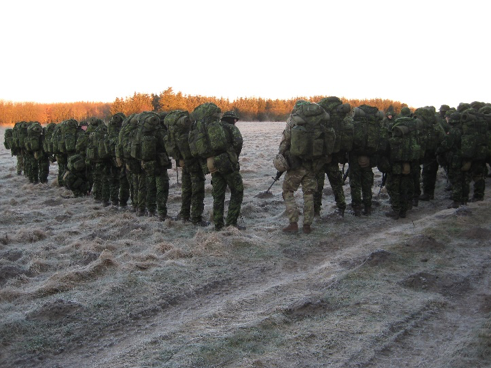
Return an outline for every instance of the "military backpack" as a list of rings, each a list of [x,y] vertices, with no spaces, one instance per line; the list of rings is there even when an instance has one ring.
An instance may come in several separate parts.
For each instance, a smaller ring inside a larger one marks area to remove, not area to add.
[[[184,159],[185,160],[193,158],[189,145],[189,133],[191,125],[191,120],[187,111],[179,110],[175,110],[166,115],[164,123],[167,128],[167,133],[165,137],[165,148],[168,154],[169,154],[176,160]]]
[[[297,106],[289,117],[293,124],[291,131],[290,154],[305,160],[315,160],[329,155],[334,152],[336,135],[333,128],[328,127],[329,119],[329,115],[320,105],[313,103],[306,102]]]
[[[462,126],[461,149],[462,156],[464,159],[475,160],[487,160],[489,153],[489,136],[490,132],[489,127],[490,121],[487,115],[471,110],[467,110],[462,113],[461,118]]]
[[[379,152],[383,152],[386,150],[388,142],[388,137],[387,130],[383,128],[381,123],[385,115],[375,107],[366,105],[362,105],[353,109],[353,145],[352,150],[359,155],[371,156]]]
[[[34,152],[38,151],[42,149],[41,137],[43,132],[43,129],[39,122],[31,122],[27,130],[27,136],[25,140],[25,146],[26,150],[30,152]]]

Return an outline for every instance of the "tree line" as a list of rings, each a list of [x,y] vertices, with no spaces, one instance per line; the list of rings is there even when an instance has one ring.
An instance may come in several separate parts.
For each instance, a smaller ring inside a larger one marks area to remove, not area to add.
[[[285,121],[297,100],[302,99],[316,103],[326,96],[304,97],[300,96],[286,100],[258,98],[254,97],[239,98],[232,101],[222,98],[187,95],[175,91],[171,87],[158,94],[134,93],[132,97],[116,98],[113,103],[91,102],[56,103],[47,104],[31,102],[13,102],[0,100],[0,125],[11,126],[19,121],[37,121],[44,125],[53,122],[57,123],[72,118],[82,122],[92,116],[106,120],[116,112],[123,112],[126,116],[145,111],[169,111],[179,109],[191,111],[204,102],[213,102],[223,111],[234,110],[245,121]],[[397,114],[403,107],[407,105],[397,101],[377,98],[373,99],[348,99],[340,97],[343,103],[349,103],[354,107],[365,104],[377,107],[379,110],[386,111],[391,106]]]

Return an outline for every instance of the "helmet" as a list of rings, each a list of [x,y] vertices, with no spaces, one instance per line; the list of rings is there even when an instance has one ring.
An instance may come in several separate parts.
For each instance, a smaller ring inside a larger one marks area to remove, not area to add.
[[[223,114],[222,119],[223,120],[228,118],[229,119],[234,119],[239,120],[239,118],[235,111],[234,110],[231,110],[227,111]]]
[[[275,167],[277,171],[282,172],[289,170],[289,165],[285,157],[281,154],[277,154],[274,159],[273,161],[274,167]]]

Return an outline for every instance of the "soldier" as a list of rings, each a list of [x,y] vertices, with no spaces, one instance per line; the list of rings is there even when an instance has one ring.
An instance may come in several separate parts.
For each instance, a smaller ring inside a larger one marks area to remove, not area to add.
[[[370,215],[372,211],[372,189],[374,181],[374,175],[372,169],[377,163],[377,153],[386,151],[386,130],[382,126],[383,112],[379,111],[376,107],[365,105],[353,109],[354,131],[353,148],[350,152],[349,157],[349,182],[351,189],[352,206],[355,216]]]
[[[426,140],[423,160],[422,181],[423,194],[419,198],[419,200],[428,201],[434,199],[434,194],[438,169],[439,167],[436,154],[437,149],[444,138],[445,132],[437,119],[433,107],[426,107],[417,109],[413,114],[423,122],[423,129]]]
[[[322,206],[322,193],[326,174],[333,192],[337,208],[336,214],[343,218],[346,207],[345,196],[343,186],[343,175],[339,167],[339,164],[345,165],[348,160],[348,154],[352,145],[352,135],[353,131],[352,122],[350,116],[351,108],[349,104],[343,104],[341,100],[337,97],[328,97],[323,99],[318,103],[330,115],[329,126],[333,127],[336,137],[336,144],[330,162],[325,164],[317,176],[318,189],[314,195],[314,216],[320,216],[320,210]]]
[[[87,128],[88,138],[86,153],[86,161],[91,168],[91,174],[93,185],[93,197],[96,202],[101,202],[104,207],[110,206],[109,197],[110,199],[109,181],[108,177],[109,175],[110,153],[106,148],[105,141],[107,133],[107,127],[101,119],[95,118],[89,118],[89,127]]]
[[[313,155],[308,155],[307,150],[312,152],[314,148],[311,143],[306,142],[299,138],[297,134],[301,133],[300,125],[302,121],[310,120],[302,113],[304,108],[309,110],[318,112],[315,120],[320,128],[326,127],[329,119],[327,112],[321,106],[300,99],[296,103],[287,121],[286,126],[282,134],[282,138],[279,148],[279,159],[287,161],[286,170],[286,174],[283,183],[283,196],[289,221],[289,225],[282,230],[286,233],[298,233],[298,227],[299,213],[294,196],[295,191],[302,185],[303,197],[303,212],[304,216],[303,225],[303,232],[308,235],[313,230],[311,226],[314,218],[314,193],[318,190],[318,186],[316,177],[324,165],[328,160],[328,154],[332,153],[333,146],[330,152],[325,152],[326,144],[321,145],[325,148]],[[279,172],[281,168],[277,166],[278,156],[274,163],[276,168]]]
[[[457,208],[462,205],[466,204],[469,198],[469,187],[471,179],[470,169],[472,162],[464,159],[462,156],[462,134],[461,111],[453,112],[449,110],[446,117],[450,129],[439,148],[437,150],[437,154],[445,154],[445,159],[449,166],[449,178],[452,185],[452,193],[451,198],[453,202],[448,208]]]
[[[168,129],[165,142],[167,153],[173,157],[177,165],[182,168],[181,189],[181,206],[179,214],[175,219],[185,222],[191,221],[195,224],[202,226],[207,226],[208,222],[203,220],[202,216],[204,209],[205,185],[205,178],[199,158],[192,155],[189,142],[189,135],[192,124],[192,120],[188,111],[180,110],[175,110],[168,113],[163,122]]]
[[[129,196],[129,189],[128,182],[123,177],[125,174],[122,166],[118,166],[116,158],[116,147],[118,142],[119,134],[123,122],[126,117],[123,113],[116,113],[111,118],[108,124],[107,141],[110,156],[109,161],[109,167],[108,174],[110,199],[113,206],[117,206],[126,207]]]
[[[223,152],[214,158],[215,171],[211,172],[212,177],[213,195],[213,218],[216,232],[220,230],[224,227],[224,205],[226,188],[229,187],[231,194],[225,226],[233,226],[241,230],[245,230],[245,227],[237,224],[243,198],[243,192],[244,190],[242,178],[240,172],[239,157],[242,149],[243,139],[239,129],[234,125],[239,119],[235,111],[228,111],[223,114],[221,121],[225,129],[228,146],[227,152]],[[216,158],[220,158],[228,162],[220,168],[216,168],[218,163]]]

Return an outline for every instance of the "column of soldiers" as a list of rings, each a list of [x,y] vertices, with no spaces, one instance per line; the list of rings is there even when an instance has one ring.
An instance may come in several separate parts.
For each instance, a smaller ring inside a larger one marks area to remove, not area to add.
[[[210,173],[212,177],[213,193],[213,218],[217,232],[228,225],[243,230],[244,226],[238,224],[243,196],[243,186],[239,163],[239,157],[243,142],[241,133],[235,124],[239,119],[234,110],[224,113],[214,104],[206,103],[197,107],[191,114],[187,111],[177,110],[168,113],[144,112],[126,117],[123,113],[114,114],[106,125],[101,119],[93,118],[79,122],[69,119],[58,124],[51,123],[43,128],[39,122],[19,122],[11,129],[6,129],[4,145],[17,157],[17,173],[26,175],[31,183],[47,183],[50,162],[58,162],[57,184],[72,191],[75,197],[90,196],[105,207],[127,209],[139,216],[157,216],[162,222],[168,218],[167,203],[169,192],[169,181],[168,170],[172,168],[172,158],[182,170],[181,187],[181,210],[175,219],[201,226],[208,226],[209,222],[203,218],[205,191],[205,175]],[[224,215],[225,195],[227,187],[232,191],[226,219]]]
[[[405,218],[409,210],[419,205],[419,201],[434,200],[437,172],[440,166],[444,168],[449,184],[446,190],[450,190],[452,202],[449,208],[456,208],[470,201],[480,201],[484,200],[485,180],[488,173],[487,164],[491,164],[491,104],[476,102],[470,104],[462,103],[455,109],[443,104],[439,112],[432,106],[418,108],[413,112],[405,106],[397,115],[392,107],[385,114],[375,107],[364,105],[352,108],[336,97],[329,97],[317,102],[297,101],[288,119],[279,148],[279,153],[272,162],[278,171],[276,179],[286,172],[283,184],[283,193],[289,225],[282,230],[287,233],[298,233],[299,211],[293,195],[301,185],[303,193],[303,233],[311,233],[314,216],[320,216],[325,174],[327,174],[334,195],[337,208],[336,215],[343,217],[346,205],[343,187],[345,177],[349,177],[352,210],[355,216],[369,216],[372,212],[372,190],[374,183],[374,166],[383,174],[381,187],[385,184],[390,200],[391,210],[384,215],[393,219]],[[473,196],[470,198],[470,183],[474,181]],[[344,163],[349,163],[348,173],[344,173]],[[334,140],[331,128],[336,135]]]
[[[330,182],[337,209],[334,216],[343,217],[347,206],[343,185],[349,177],[352,213],[356,216],[370,216],[372,212],[372,194],[375,166],[383,175],[382,185],[386,186],[392,210],[384,214],[393,219],[405,218],[408,212],[422,201],[434,200],[438,168],[442,166],[450,184],[445,189],[451,191],[451,208],[456,208],[470,201],[484,200],[486,178],[491,160],[491,105],[479,102],[462,103],[455,109],[443,104],[438,113],[432,105],[412,110],[404,106],[398,114],[391,107],[385,113],[372,106],[364,105],[354,108],[333,95],[316,103],[300,100],[295,104],[282,135],[278,154],[273,161],[278,178],[286,171],[282,189],[289,225],[282,230],[287,233],[297,233],[300,214],[294,195],[301,185],[303,193],[303,233],[310,234],[315,217],[321,214],[325,174]],[[17,158],[17,174],[26,176],[32,184],[47,183],[50,161],[58,164],[58,184],[71,190],[75,196],[91,196],[103,205],[133,211],[138,216],[157,216],[162,221],[167,220],[167,200],[169,193],[169,171],[173,160],[181,170],[181,209],[174,219],[200,226],[210,225],[203,217],[206,175],[211,174],[213,190],[213,222],[217,232],[227,226],[246,229],[238,224],[244,189],[239,162],[243,139],[235,124],[239,118],[233,110],[223,114],[215,104],[205,102],[192,111],[176,110],[165,113],[146,112],[127,116],[121,113],[114,114],[107,124],[97,117],[79,122],[72,119],[43,127],[37,122],[20,122],[5,132],[5,145]],[[225,193],[228,187],[231,193],[227,216],[224,216]]]

